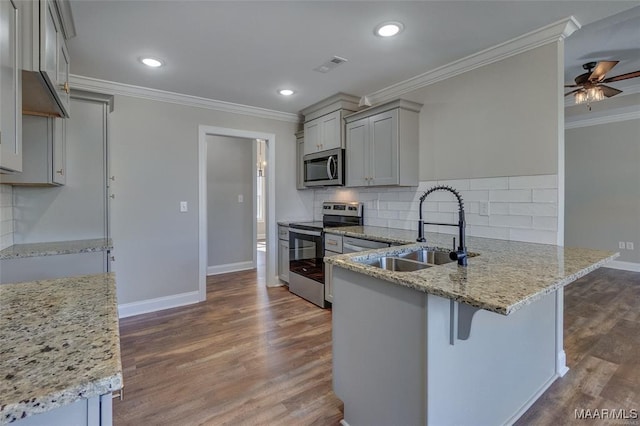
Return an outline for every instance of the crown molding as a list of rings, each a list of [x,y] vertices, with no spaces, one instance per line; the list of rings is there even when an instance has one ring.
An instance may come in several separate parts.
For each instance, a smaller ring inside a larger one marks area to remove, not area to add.
[[[299,123],[300,119],[298,115],[289,113],[222,101],[165,91],[103,80],[76,75],[70,75],[70,83],[73,88],[89,91],[113,95],[121,95],[135,97],[143,99],[165,102],[186,106],[195,107],[262,118],[295,123]]]
[[[640,93],[640,84],[632,84],[634,85],[629,85],[625,87],[620,87],[621,93],[616,96],[616,98],[623,96],[635,94]],[[564,98],[564,102],[565,108],[568,107],[575,106],[574,100],[574,96],[568,96]]]
[[[640,119],[640,107],[635,106],[633,107],[628,107],[613,109],[608,111],[604,111],[590,115],[586,114],[579,116],[565,119],[565,130],[610,123],[625,121],[629,120]]]
[[[494,63],[541,46],[564,39],[580,28],[581,24],[572,16],[520,36],[435,69],[367,95],[365,96],[373,105],[395,99],[407,93],[492,63]]]

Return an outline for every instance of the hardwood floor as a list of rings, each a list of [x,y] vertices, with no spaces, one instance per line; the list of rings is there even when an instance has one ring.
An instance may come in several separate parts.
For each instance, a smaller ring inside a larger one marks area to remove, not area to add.
[[[286,288],[265,288],[263,277],[254,270],[210,277],[207,284],[208,298],[204,303],[121,320],[121,341],[125,388],[125,401],[114,400],[114,425],[220,425],[338,425],[342,415],[342,404],[331,391],[331,310],[323,310],[289,293]],[[570,370],[565,377],[558,380],[519,421],[517,425],[554,425],[586,422],[574,419],[574,409],[640,409],[640,274],[601,268],[566,288],[565,295],[565,344]],[[588,424],[614,424],[609,421],[590,420]]]
[[[576,419],[575,410],[625,409],[628,416],[634,409],[640,417],[640,273],[601,268],[571,284],[565,290],[564,342],[569,371],[565,376],[557,380],[545,393],[520,419],[515,425],[566,425],[575,424],[606,425],[619,424],[640,425],[640,418],[624,420],[601,419],[593,420]]]

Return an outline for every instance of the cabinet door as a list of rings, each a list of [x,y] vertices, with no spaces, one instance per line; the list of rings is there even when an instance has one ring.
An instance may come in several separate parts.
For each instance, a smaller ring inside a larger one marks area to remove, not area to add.
[[[332,272],[332,265],[325,265],[325,300],[329,302],[333,303],[333,293]],[[325,250],[325,258],[328,257],[335,256],[341,254],[341,253]]]
[[[371,116],[369,119],[370,135],[369,134],[370,146],[370,158],[369,185],[396,185],[399,183],[398,162],[398,109]]]
[[[66,184],[66,123],[67,125],[66,119],[55,118],[57,119],[53,119],[53,157],[52,182],[61,185]]]
[[[70,59],[65,40],[61,32],[57,32],[57,36],[58,40],[57,45],[57,63],[56,82],[55,87],[61,108],[65,117],[69,117],[70,91],[69,83],[70,63]]]
[[[278,240],[278,273],[280,281],[289,282],[289,242],[284,240]]]
[[[18,172],[22,171],[21,102],[21,74],[18,63],[19,53],[18,20],[18,10],[13,1],[4,1],[0,2],[0,169]]]
[[[346,186],[355,187],[368,185],[368,171],[369,155],[368,142],[369,136],[368,119],[364,118],[347,124],[346,129]]]
[[[40,70],[48,81],[48,84],[54,88],[57,81],[59,41],[58,34],[60,32],[59,21],[55,4],[52,0],[42,0],[40,3]]]
[[[342,147],[342,130],[341,128],[342,124],[341,111],[339,110],[319,118],[321,128],[320,133],[321,137],[319,150],[322,151]]]
[[[320,134],[321,128],[319,119],[315,119],[305,123],[304,126],[304,151],[303,155],[314,153],[319,151],[320,141]]]

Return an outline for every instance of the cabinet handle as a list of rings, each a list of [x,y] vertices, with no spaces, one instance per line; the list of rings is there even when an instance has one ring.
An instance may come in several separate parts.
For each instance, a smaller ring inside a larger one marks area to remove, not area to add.
[[[337,241],[328,240],[327,243],[329,245],[336,246],[338,245]]]
[[[115,181],[115,176],[111,176],[108,178],[112,181]]]
[[[111,194],[109,197],[112,199],[115,199],[115,194]]]
[[[110,256],[110,260],[113,261],[115,261],[115,256]]]
[[[124,388],[122,388],[116,393],[112,393],[112,399],[114,399],[119,398],[121,402],[122,401],[124,397]]]
[[[63,169],[59,169],[61,170],[57,170],[56,173],[62,175],[64,175],[64,173]]]
[[[70,93],[70,87],[68,82],[65,82],[62,86],[61,84],[62,89],[68,94]]]

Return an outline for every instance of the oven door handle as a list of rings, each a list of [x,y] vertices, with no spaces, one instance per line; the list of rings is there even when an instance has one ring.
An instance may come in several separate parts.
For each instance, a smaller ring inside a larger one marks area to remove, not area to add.
[[[300,234],[314,236],[319,237],[321,236],[321,232],[319,231],[314,231],[298,229],[294,229],[290,228],[290,236],[291,238],[291,234]]]
[[[327,171],[327,175],[329,179],[334,179],[336,178],[335,173],[335,165],[336,161],[333,155],[332,155],[328,157],[328,158],[326,166]]]

